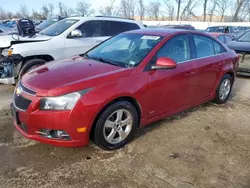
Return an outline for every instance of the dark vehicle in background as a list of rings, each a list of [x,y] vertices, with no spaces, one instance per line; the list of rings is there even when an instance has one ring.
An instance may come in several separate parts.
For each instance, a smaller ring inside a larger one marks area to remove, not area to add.
[[[208,33],[217,38],[225,44],[226,44],[234,40],[232,36],[232,35],[225,33]]]
[[[231,49],[235,51],[236,53],[240,55],[240,57],[239,66],[237,70],[238,74],[250,76],[250,30],[247,31],[243,33],[245,34],[242,35],[234,41],[228,43],[227,46]]]
[[[212,26],[208,27],[205,31],[205,32],[209,32],[212,33],[210,32],[215,33],[234,33],[235,31],[234,32],[234,27],[232,26]]]
[[[35,29],[37,33],[43,30],[49,26],[57,22],[63,18],[51,18],[49,19],[48,19],[44,21],[38,25],[37,25]]]
[[[176,29],[180,29],[191,30],[195,30],[195,28],[193,26],[189,25],[164,25],[164,27]]]

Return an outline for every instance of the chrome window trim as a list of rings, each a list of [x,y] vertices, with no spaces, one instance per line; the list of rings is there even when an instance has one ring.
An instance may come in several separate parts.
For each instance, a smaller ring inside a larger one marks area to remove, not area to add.
[[[178,64],[176,65],[180,64],[187,63],[191,61],[203,59],[211,57],[215,57],[220,55],[228,53],[228,51],[221,53],[209,56],[198,58],[196,58],[184,61],[179,62],[175,62]]]

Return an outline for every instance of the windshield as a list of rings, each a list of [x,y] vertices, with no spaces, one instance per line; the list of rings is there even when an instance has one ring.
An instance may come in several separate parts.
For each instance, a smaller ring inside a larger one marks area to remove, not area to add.
[[[215,32],[218,33],[216,32],[221,33],[224,31],[224,28],[222,27],[208,27],[206,30],[206,32]]]
[[[39,33],[43,35],[53,36],[57,36],[64,32],[65,31],[69,28],[74,24],[78,22],[80,20],[74,19],[63,19],[52,25],[51,25]]]
[[[58,21],[58,19],[49,19],[44,21],[35,28],[41,31],[54,23]]]
[[[237,41],[242,42],[250,42],[250,31],[248,32],[247,32],[241,36],[239,37]]]
[[[163,37],[159,36],[127,33],[123,34],[121,34],[114,37],[101,44],[92,50],[87,53],[86,56],[87,58],[94,59],[107,63],[113,64],[117,66],[126,67],[134,67],[140,64],[140,63],[153,48],[161,41]]]

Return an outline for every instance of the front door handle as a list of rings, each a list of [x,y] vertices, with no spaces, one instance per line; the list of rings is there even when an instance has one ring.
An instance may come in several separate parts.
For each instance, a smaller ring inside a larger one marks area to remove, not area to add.
[[[189,72],[188,72],[184,75],[187,76],[193,76],[197,73],[195,71],[191,71]]]

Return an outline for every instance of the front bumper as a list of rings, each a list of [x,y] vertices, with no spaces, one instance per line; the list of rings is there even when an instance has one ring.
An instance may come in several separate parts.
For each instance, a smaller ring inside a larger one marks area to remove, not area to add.
[[[21,93],[22,97],[31,101],[29,107],[25,110],[19,109],[15,104],[15,97],[13,97],[13,102],[11,105],[11,109],[13,116],[15,128],[26,138],[44,143],[51,144],[56,146],[71,147],[77,147],[84,146],[88,145],[89,141],[89,135],[92,123],[93,114],[91,111],[91,109],[85,108],[81,102],[77,103],[74,109],[70,111],[47,111],[39,110],[40,97],[33,96],[26,93]],[[61,130],[67,132],[71,138],[69,140],[57,139],[52,138],[48,138],[41,136],[38,132],[44,129],[53,130]],[[79,128],[83,128],[84,127],[86,131],[82,132],[78,132]],[[20,105],[19,103],[16,104]]]
[[[13,54],[13,55],[9,57],[5,56],[1,56],[0,61],[0,83],[3,84],[15,84],[15,79],[18,75],[19,71],[20,71],[23,58],[21,55],[17,54]]]

